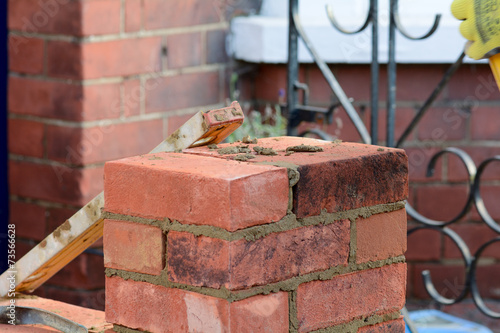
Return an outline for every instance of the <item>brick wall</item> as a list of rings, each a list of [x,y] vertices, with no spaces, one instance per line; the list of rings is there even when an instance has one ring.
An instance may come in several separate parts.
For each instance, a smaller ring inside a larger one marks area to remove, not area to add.
[[[105,208],[104,245],[106,273],[106,318],[120,332],[312,332],[369,332],[373,331],[402,332],[404,324],[399,312],[405,301],[406,269],[404,254],[406,250],[406,215],[403,201],[407,195],[407,158],[403,151],[351,143],[335,143],[302,138],[280,137],[259,140],[258,144],[242,146],[238,143],[230,144],[243,150],[251,149],[245,162],[234,161],[235,154],[221,155],[222,151],[204,147],[184,150],[184,153],[163,153],[133,157],[107,163],[105,167]],[[308,145],[322,151],[286,153],[286,147]],[[253,147],[272,148],[275,155],[261,155]]]
[[[11,214],[10,222],[17,225],[17,252],[18,258],[57,227],[102,189],[103,167],[105,161],[147,152],[198,110],[222,107],[226,98],[225,77],[229,67],[225,53],[225,39],[229,17],[249,11],[257,6],[258,0],[237,5],[220,0],[207,1],[141,0],[9,0],[9,46],[10,68],[8,92]],[[104,308],[103,290],[104,284],[102,257],[84,253],[36,292],[42,295],[94,308]]]
[[[464,166],[455,156],[446,155],[438,161],[434,175],[426,178],[426,167],[432,155],[443,148],[451,146],[461,148],[469,154],[477,165],[489,157],[500,154],[500,132],[497,125],[500,121],[500,94],[488,65],[479,64],[462,66],[403,146],[409,158],[410,202],[424,216],[436,219],[450,219],[457,215],[464,206],[467,196],[467,176]],[[430,299],[424,288],[421,273],[424,269],[430,269],[437,290],[445,296],[456,298],[464,286],[464,270],[459,251],[451,241],[432,231],[419,231],[409,237],[407,258],[409,262],[409,299]],[[397,90],[396,132],[398,138],[444,74],[449,65],[398,65]],[[241,88],[245,98],[254,102],[258,109],[266,103],[278,103],[278,89],[286,87],[286,65],[258,65],[251,76],[244,77]],[[354,104],[365,124],[369,127],[370,111],[369,105],[370,91],[369,80],[370,70],[368,65],[336,65],[330,67],[348,96],[354,98]],[[495,244],[483,255],[486,259],[477,272],[481,296],[499,300],[500,277],[499,247]],[[497,235],[482,222],[474,207],[463,220],[451,226],[467,243],[473,253],[483,244]],[[332,94],[321,74],[314,65],[301,65],[300,80],[310,85],[310,104],[325,106],[332,102]],[[500,167],[499,163],[490,165],[483,175],[481,191],[486,207],[496,221],[500,221],[500,207],[496,203],[500,194]],[[343,110],[335,112],[333,125],[302,125],[302,129],[316,126],[345,141],[360,141],[359,135]],[[382,144],[385,138],[386,67],[381,66],[379,133]],[[417,225],[410,220],[409,228]]]

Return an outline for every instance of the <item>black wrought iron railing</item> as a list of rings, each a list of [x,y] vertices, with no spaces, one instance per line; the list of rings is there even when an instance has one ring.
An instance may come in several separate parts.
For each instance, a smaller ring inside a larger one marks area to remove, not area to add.
[[[371,74],[371,115],[370,130],[368,130],[326,62],[321,58],[305,32],[298,13],[298,0],[289,0],[289,30],[287,107],[288,113],[288,135],[299,135],[299,123],[314,120],[316,115],[331,116],[333,110],[337,105],[341,105],[351,120],[364,143],[378,144],[380,140],[378,131],[379,111],[379,68],[378,49],[379,41],[378,0],[370,0],[369,12],[363,25],[358,29],[351,31],[342,28],[335,18],[334,11],[331,7],[325,8],[333,26],[342,33],[349,34],[359,33],[371,26],[372,31]],[[500,155],[491,157],[476,166],[472,158],[464,150],[449,147],[444,149],[433,155],[427,168],[427,176],[432,176],[437,161],[447,154],[455,155],[462,161],[467,171],[469,192],[465,205],[457,216],[447,221],[434,220],[421,215],[408,202],[406,206],[407,212],[412,219],[418,222],[419,226],[408,231],[409,236],[418,231],[424,229],[435,231],[448,238],[459,248],[465,267],[465,285],[456,298],[442,296],[435,287],[429,271],[422,271],[425,288],[434,301],[443,305],[451,305],[461,302],[470,294],[479,311],[492,318],[500,319],[500,313],[488,308],[479,292],[478,282],[476,275],[478,264],[485,250],[500,241],[500,225],[491,217],[482,198],[480,188],[482,175],[489,166],[500,161]],[[411,36],[403,27],[398,10],[398,0],[389,0],[389,49],[387,70],[388,84],[386,105],[387,111],[385,144],[390,147],[401,147],[452,77],[462,64],[465,55],[461,53],[454,64],[450,66],[434,90],[418,110],[413,119],[399,138],[395,137],[396,93],[397,86],[396,49],[396,32],[411,40],[424,39],[432,35],[439,26],[441,15],[436,15],[434,23],[428,32],[419,37]],[[309,87],[299,81],[298,42],[301,39],[339,102],[327,108],[311,107],[308,103]],[[450,226],[463,219],[469,213],[473,206],[477,209],[482,221],[499,235],[485,243],[473,254],[467,244]],[[317,129],[315,134],[325,138],[329,136]]]

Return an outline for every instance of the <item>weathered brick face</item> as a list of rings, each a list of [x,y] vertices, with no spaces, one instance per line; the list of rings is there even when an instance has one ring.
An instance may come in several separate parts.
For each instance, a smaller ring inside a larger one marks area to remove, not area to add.
[[[407,194],[407,159],[403,151],[357,144],[330,142],[305,138],[280,137],[259,140],[258,146],[275,150],[275,156],[253,154],[254,158],[244,162],[234,161],[235,154],[225,155],[206,147],[186,149],[181,153],[162,153],[139,156],[105,163],[105,220],[106,312],[107,320],[121,327],[150,332],[312,332],[320,329],[339,330],[348,326],[359,332],[390,328],[395,332],[401,328],[400,311],[405,302],[406,284],[406,213],[403,205]],[[365,199],[352,202],[352,197],[340,188],[346,185],[331,179],[350,168],[358,172],[344,175],[352,186],[351,192]],[[286,154],[286,147],[296,146],[300,142],[323,151]],[[313,181],[301,174],[314,169],[314,186],[307,186]],[[242,180],[242,186],[233,189],[231,182]],[[363,165],[379,165],[380,169],[370,168]],[[219,145],[220,149],[240,143]],[[393,173],[394,177],[386,177],[383,173]],[[297,207],[307,207],[306,214]],[[329,190],[315,192],[316,187]],[[336,200],[336,205],[324,204]],[[372,193],[380,194],[376,200]]]

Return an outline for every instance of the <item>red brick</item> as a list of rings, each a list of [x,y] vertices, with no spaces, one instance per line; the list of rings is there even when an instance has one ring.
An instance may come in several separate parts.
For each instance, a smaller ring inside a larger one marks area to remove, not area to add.
[[[172,289],[141,282],[137,282],[130,280],[124,280],[118,277],[106,278],[106,321],[134,329],[145,330],[153,332],[227,332],[230,324],[229,315],[229,303],[225,300],[179,289]]]
[[[492,264],[485,266],[479,266],[476,273],[477,283],[480,293],[483,298],[488,299],[486,298],[500,299],[500,281],[497,276],[500,276],[500,264]],[[496,248],[498,252],[499,246],[498,242],[490,248]]]
[[[407,158],[404,152],[398,149],[384,148],[354,143],[333,144],[329,142],[307,138],[286,137],[259,139],[258,145],[264,147],[272,147],[279,155],[273,156],[256,155],[254,159],[249,160],[250,163],[262,163],[271,164],[290,163],[298,166],[300,178],[294,189],[294,206],[293,211],[299,218],[309,216],[319,215],[324,208],[330,213],[379,204],[405,200],[408,194],[407,165]],[[284,156],[286,147],[302,144],[321,146],[324,151],[315,153],[296,153],[289,156]],[[187,149],[183,152],[213,156],[221,156],[215,151],[211,151],[206,147]],[[336,174],[336,177],[328,177],[324,175]]]
[[[457,298],[465,286],[465,271],[463,266],[456,266],[444,265],[441,263],[425,263],[421,264],[415,264],[413,272],[413,281],[414,297],[421,299],[430,299],[429,295],[425,289],[421,273],[425,270],[429,270],[431,274],[432,280],[437,291],[443,296],[449,298]]]
[[[353,98],[357,101],[370,101],[370,70],[368,65],[347,65],[343,64],[340,66],[334,66],[332,69],[337,79],[347,96]],[[383,72],[383,68],[381,68],[380,82],[379,86],[380,90],[384,90],[386,85],[385,80],[385,76]],[[381,99],[385,99],[386,94],[384,91],[380,91]],[[330,90],[332,89],[327,86],[323,85],[323,89]]]
[[[26,0],[8,0],[8,26],[10,30],[19,30],[25,33],[41,33],[60,34],[79,35],[81,28],[81,22],[80,18],[81,12],[81,1],[66,1],[62,0],[50,1]]]
[[[197,237],[190,233],[171,231],[167,237],[167,257],[168,275],[170,281],[198,286],[205,286],[220,289],[221,286],[231,287],[230,283],[231,277],[230,242],[218,239],[201,236]]]
[[[248,298],[241,301],[231,303],[230,310],[230,332],[239,333],[251,333],[255,332],[270,333],[289,333],[288,294],[284,292],[267,295],[261,295]]]
[[[26,74],[42,74],[43,70],[44,46],[44,42],[42,39],[32,38],[21,36],[11,35],[8,42],[9,52],[9,67],[10,71]]]
[[[55,118],[65,120],[83,120],[82,111],[83,89],[81,85],[69,84],[60,82],[46,81],[34,79],[15,77],[9,77],[8,102],[9,113],[30,115],[47,118]]]
[[[95,289],[104,288],[104,269],[103,258],[100,256],[91,254],[83,253],[68,264],[50,279],[46,283],[47,285],[60,287],[91,290]]]
[[[242,164],[238,162],[183,154],[162,153],[135,157],[106,163],[106,210],[110,212],[161,219],[166,217],[188,224],[210,225],[223,228],[231,231],[280,220],[286,213],[288,201],[288,178],[286,169],[271,166]]]
[[[163,119],[154,120],[88,128],[76,128],[57,126],[48,126],[47,137],[48,156],[50,159],[74,165],[80,165],[89,164],[111,160],[144,153],[148,152],[163,140]]]
[[[472,254],[473,254],[484,244],[488,241],[496,237],[498,235],[484,223],[480,224],[452,225],[449,227],[454,231],[464,240]],[[462,258],[461,254],[456,245],[447,237],[445,237],[444,248],[444,256],[447,258]],[[489,257],[493,258],[500,259],[500,244],[498,245],[492,245],[480,256],[483,258]]]
[[[11,161],[9,164],[9,178],[10,194],[18,196],[46,200],[76,205],[82,205],[86,203],[102,190],[102,168],[72,169],[66,167],[45,165],[19,161]]]
[[[498,126],[494,126],[500,122],[500,113],[497,107],[479,107],[471,110],[471,138],[474,140],[500,140],[500,131],[498,131]]]
[[[143,73],[154,73],[161,70],[161,57],[162,41],[161,37],[144,37],[146,38],[127,39],[81,44],[81,55],[77,55],[75,59],[81,59],[81,74],[79,79],[94,79],[104,77],[125,76]],[[63,60],[59,59],[59,61],[69,61],[67,58]],[[74,62],[74,57],[70,60]]]
[[[57,0],[51,1],[19,0],[14,1],[9,0],[9,27],[14,30],[19,30],[26,33],[38,33],[61,34],[79,36],[118,33],[120,29],[120,0],[108,0],[100,1],[96,0],[76,1]]]
[[[256,98],[262,100],[268,101],[274,103],[278,102],[279,92],[280,89],[286,89],[287,85],[287,70],[285,65],[268,65],[266,66],[261,66],[259,69],[259,75],[256,75],[254,84],[255,94],[254,92]]]
[[[161,112],[186,108],[215,104],[219,102],[219,72],[204,72],[202,73],[192,73],[162,78],[156,78],[148,80],[145,87],[146,91],[146,112],[150,113],[155,112]]]
[[[424,142],[419,142],[418,146],[410,148],[405,148],[405,151],[408,156],[409,172],[409,178],[412,184],[426,182],[434,182],[437,180],[441,180],[442,176],[442,158],[438,159],[438,160],[435,166],[435,170],[433,175],[427,178],[427,167],[432,157],[442,149],[432,147],[432,146]]]
[[[426,113],[421,120],[418,127],[419,139],[422,140],[431,140],[436,144],[442,144],[446,141],[465,139],[467,120],[471,116],[458,109],[453,108],[433,108]]]
[[[193,33],[187,33],[171,35],[167,36],[167,44],[168,50],[167,52],[168,68],[173,69],[185,67],[199,66],[202,62],[201,37],[201,32],[195,32]]]
[[[56,41],[47,41],[47,74],[52,77],[66,79],[81,79],[85,65],[82,61],[82,45],[74,42]]]
[[[9,153],[42,158],[44,151],[44,147],[43,143],[44,137],[44,124],[34,121],[19,119],[9,119],[8,124],[8,143]]]
[[[441,257],[441,236],[438,231],[424,230],[415,231],[408,236],[408,249],[405,256],[408,261],[424,261],[439,260]],[[413,226],[408,226],[408,230],[411,231],[415,225],[411,225]]]
[[[297,292],[297,313],[299,324],[299,332],[307,332],[348,322],[358,317],[366,317],[376,314],[381,314],[398,311],[405,305],[406,269],[406,264],[395,264],[379,268],[361,271],[338,276],[326,281],[315,281],[299,285]]]
[[[358,333],[398,333],[405,332],[405,323],[403,318],[399,318],[399,319],[394,320],[374,325],[367,326],[361,327],[363,328],[358,329]]]
[[[464,65],[456,72],[450,81],[447,88],[448,92],[448,97],[451,99],[456,99],[462,102],[469,103],[476,103],[480,101],[495,100],[500,100],[500,93],[493,75],[490,68],[487,64],[473,64],[471,65]]]
[[[498,199],[500,196],[500,186],[496,186],[492,185],[490,186],[483,185],[481,188],[481,196],[483,199],[486,208],[489,214],[492,218],[498,222],[500,219],[500,207],[498,204]],[[473,210],[472,216],[475,220],[479,220],[477,213],[475,215]]]
[[[315,226],[301,228],[279,233],[274,233],[252,242],[242,240],[231,242],[202,236],[198,237],[188,233],[171,232],[168,236],[167,255],[169,279],[179,283],[216,288],[223,286],[232,290],[278,282],[296,276],[327,269],[334,266],[342,265],[346,266],[349,254],[350,234],[348,220],[342,220],[326,226]]]
[[[135,80],[131,79],[133,80],[128,80],[124,81],[123,86],[124,90],[123,105],[123,112],[125,117],[135,116],[141,114],[141,106],[144,100],[144,98],[141,85],[139,80]],[[119,104],[115,104],[115,110],[118,105]]]
[[[403,255],[407,248],[406,239],[406,211],[402,209],[394,212],[373,215],[366,219],[360,219],[356,222],[357,234],[357,241],[356,262],[361,263],[386,259],[392,257]]]
[[[45,208],[34,204],[20,202],[14,201],[10,201],[9,220],[12,223],[16,225],[16,238],[26,238],[41,241],[47,236],[46,231]]]
[[[294,191],[294,213],[299,217],[318,215],[323,208],[329,212],[335,212],[407,199],[408,192],[407,173],[407,158],[403,151],[385,149],[385,152],[375,152],[373,148],[362,150],[362,146],[346,145],[346,150],[333,148],[329,148],[331,154],[329,159],[308,157],[305,164],[299,166],[300,179]],[[301,154],[293,154],[295,164],[301,158]],[[323,176],[334,173],[338,176],[334,178]]]
[[[210,64],[219,63],[226,63],[228,60],[228,56],[226,50],[226,30],[208,30],[206,36],[207,40],[206,44],[206,63]]]
[[[111,34],[120,32],[121,18],[120,12],[121,12],[121,0],[86,0],[81,2],[81,35],[90,35]]]
[[[428,98],[443,76],[448,67],[447,65],[435,64],[401,64],[397,66],[396,97],[396,101],[414,101],[423,102]],[[436,99],[439,100],[444,98],[444,94],[442,94]],[[386,69],[385,65],[382,75],[386,76]],[[386,97],[386,92],[384,91],[382,96]]]
[[[465,186],[457,185],[430,185],[428,186],[423,186],[416,189],[416,198],[417,204],[415,208],[422,215],[429,218],[437,220],[446,221],[455,217],[462,209],[465,205],[467,198],[467,189]]]
[[[85,85],[82,87],[83,91],[82,110],[81,117],[85,120],[115,119],[120,117],[120,84],[99,84],[97,85]]]
[[[155,29],[179,27],[186,27],[219,22],[223,17],[224,13],[221,14],[216,2],[201,0],[178,1],[176,0],[144,0],[144,21],[145,29],[150,30]]]
[[[104,226],[104,261],[105,267],[118,269],[153,275],[159,275],[164,267],[164,261],[165,244],[162,230],[158,227],[129,222],[114,220],[106,220]]]
[[[141,29],[142,25],[142,16],[143,18],[141,0],[126,0],[125,5],[125,32],[137,31]]]
[[[326,80],[322,74],[319,70],[316,65],[307,64],[303,66],[304,70],[305,81],[308,85],[310,90],[310,104],[315,105],[329,106],[335,99],[334,95],[331,89]],[[280,85],[280,88],[284,88],[286,91],[286,86]],[[300,99],[302,100],[302,95],[300,95]],[[331,69],[333,69],[331,65]]]

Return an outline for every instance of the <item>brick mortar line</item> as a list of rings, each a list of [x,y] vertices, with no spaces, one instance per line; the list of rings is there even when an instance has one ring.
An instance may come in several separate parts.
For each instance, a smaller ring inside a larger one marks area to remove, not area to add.
[[[289,317],[289,332],[292,333],[297,333],[299,325],[297,313],[297,307],[296,303],[297,295],[297,290],[293,290],[288,292]]]
[[[400,318],[401,315],[399,311],[381,315],[372,315],[364,319],[355,319],[351,322],[330,327],[309,332],[312,333],[335,333],[356,332],[360,328],[373,325],[379,324]],[[135,330],[121,325],[114,324],[112,329],[116,332],[121,333],[144,333],[144,331]],[[289,324],[289,333],[294,333],[298,332],[298,326],[291,326],[291,321]]]
[[[341,275],[360,272],[394,264],[406,263],[404,255],[396,256],[387,259],[358,264],[350,264],[346,266],[339,265],[331,267],[327,270],[300,275],[281,281],[260,286],[254,286],[247,289],[231,291],[223,286],[219,289],[195,286],[173,282],[169,281],[167,273],[165,269],[158,276],[109,268],[104,269],[107,277],[119,277],[125,280],[129,280],[137,282],[143,282],[167,288],[172,288],[184,290],[204,295],[223,299],[231,303],[259,295],[266,295],[282,291],[287,292],[296,290],[300,284],[316,281],[327,281]]]
[[[401,315],[399,311],[395,311],[387,314],[379,315],[375,314],[365,318],[357,318],[350,322],[337,325],[309,332],[310,333],[338,333],[353,332],[357,332],[359,328],[383,323],[389,321],[398,319]]]
[[[119,333],[144,333],[148,331],[137,330],[133,329],[120,325],[113,324],[113,331]]]
[[[434,148],[446,148],[451,146],[470,147],[479,147],[496,148],[500,148],[500,141],[491,139],[493,140],[474,140],[466,141],[464,140],[444,141],[444,143],[436,143],[432,140],[409,141],[403,145],[400,149],[413,148],[427,149]]]
[[[152,79],[158,79],[176,76],[186,74],[190,74],[214,72],[219,72],[224,70],[229,66],[224,63],[217,63],[215,64],[204,64],[199,66],[185,67],[178,69],[167,69],[160,71],[139,73],[135,74],[116,76],[104,77],[88,79],[72,79],[52,77],[41,74],[27,74],[10,71],[8,76],[18,78],[39,80],[41,81],[54,82],[77,85],[86,86],[105,84],[121,83],[128,79],[135,79],[144,78],[145,80]]]
[[[15,202],[29,204],[34,204],[44,208],[48,208],[67,209],[72,209],[77,210],[81,208],[81,206],[75,206],[68,204],[66,204],[39,199],[20,196],[10,194],[9,198],[11,202]],[[44,237],[47,235],[43,235]]]
[[[68,164],[52,160],[20,155],[14,154],[9,154],[9,161],[22,162],[26,162],[41,165],[56,167],[63,167],[75,170],[76,171],[81,171],[87,169],[93,169],[98,168],[104,166],[105,161],[96,163],[91,163],[83,165]]]
[[[38,122],[46,125],[50,125],[64,127],[68,127],[85,129],[89,128],[100,127],[133,123],[144,121],[160,119],[164,118],[166,114],[159,112],[149,113],[142,115],[136,115],[122,118],[122,117],[113,118],[97,120],[77,121],[55,119],[29,115],[13,113],[9,113],[9,119],[29,120]]]
[[[97,35],[79,36],[59,34],[39,33],[27,33],[20,30],[9,30],[9,37],[11,36],[43,39],[49,41],[64,41],[76,43],[93,43],[124,40],[129,39],[145,38],[197,32],[210,31],[216,30],[229,29],[229,22],[219,22],[217,23],[205,24],[192,26],[146,30],[142,29],[139,31],[110,34]]]
[[[127,124],[145,121],[169,118],[173,116],[181,116],[195,113],[203,110],[204,111],[219,109],[226,106],[225,102],[213,104],[193,107],[180,109],[169,111],[148,113],[126,117],[122,117],[96,120],[90,120],[76,121],[47,118],[31,115],[21,114],[10,112],[8,114],[8,119],[24,120],[35,121],[47,125],[87,129],[91,128],[115,125]],[[155,147],[151,147],[152,150]]]
[[[353,222],[359,217],[366,218],[376,214],[387,213],[402,209],[406,206],[404,201],[398,201],[398,202],[358,208],[342,212],[328,213],[323,210],[321,214],[317,216],[302,218],[296,218],[295,214],[291,213],[286,215],[279,221],[263,225],[255,226],[232,232],[222,228],[211,226],[203,225],[181,224],[180,222],[166,218],[162,220],[144,218],[125,215],[107,212],[103,212],[103,218],[140,223],[146,225],[150,225],[158,227],[165,232],[173,231],[190,233],[196,236],[202,236],[229,241],[234,241],[244,239],[248,241],[253,241],[270,235],[270,234],[293,230],[298,228],[322,225],[328,225],[338,221],[347,219]]]
[[[461,187],[464,186],[468,187],[468,181],[464,179],[465,180],[455,181],[446,180],[441,181],[413,182],[410,183],[410,187],[414,189],[421,188],[425,188],[440,187],[444,185],[451,186],[457,186]],[[492,186],[496,186],[500,185],[500,180],[482,180],[481,178],[481,186],[488,185]]]

